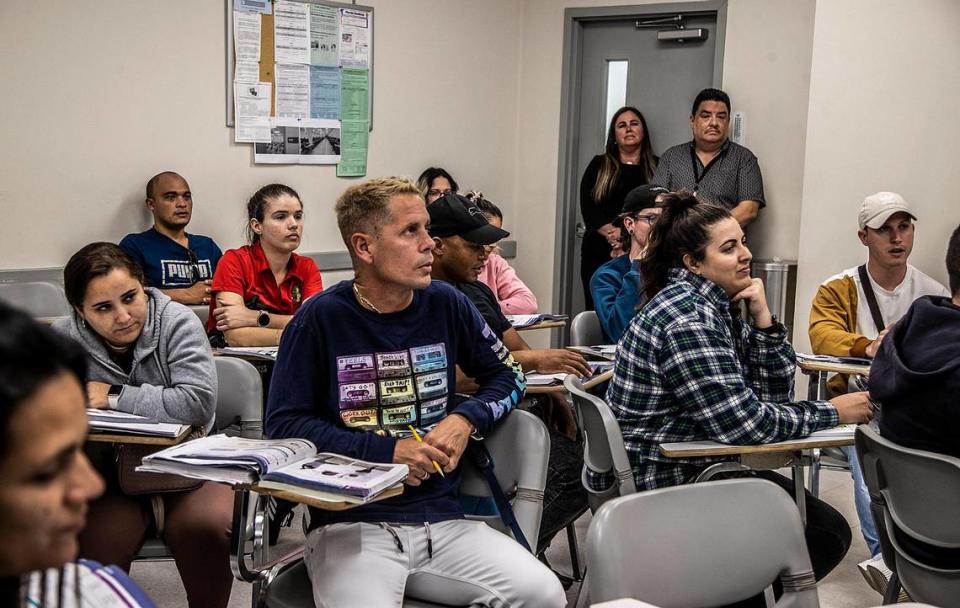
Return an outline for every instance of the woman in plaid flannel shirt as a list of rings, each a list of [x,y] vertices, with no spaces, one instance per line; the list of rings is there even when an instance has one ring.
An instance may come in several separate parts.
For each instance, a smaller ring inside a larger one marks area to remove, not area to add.
[[[770,314],[761,280],[750,276],[751,255],[741,228],[726,209],[698,201],[691,193],[668,194],[661,204],[665,210],[653,228],[642,266],[649,302],[632,321],[618,347],[615,369],[606,397],[618,418],[639,490],[689,483],[698,473],[721,458],[666,458],[659,453],[660,443],[709,439],[730,444],[759,444],[803,437],[814,431],[844,423],[867,422],[873,414],[865,393],[847,394],[829,401],[793,401],[795,355],[783,325]],[[836,510],[808,494],[807,542],[817,580],[826,575],[845,555],[851,539],[850,527]],[[793,495],[792,481],[773,472],[752,472],[783,487]],[[746,303],[754,325],[747,324],[738,312],[741,300]]]

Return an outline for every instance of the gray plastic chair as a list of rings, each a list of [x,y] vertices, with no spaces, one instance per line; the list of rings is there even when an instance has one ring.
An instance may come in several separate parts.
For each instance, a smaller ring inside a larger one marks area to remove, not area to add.
[[[201,305],[190,305],[188,306],[197,316],[201,321],[205,329],[206,328],[209,317],[210,310],[208,305],[199,304]]]
[[[579,312],[571,321],[570,332],[571,346],[594,346],[607,343],[607,339],[605,338],[596,312],[592,310]]]
[[[70,314],[70,308],[66,300],[63,289],[59,285],[45,282],[26,282],[22,283],[0,283],[0,300],[25,311],[35,317],[55,317],[66,316]]]
[[[772,482],[758,479],[736,479],[687,485],[643,492],[611,500],[603,505],[592,521],[587,534],[587,553],[590,581],[590,601],[595,603],[620,598],[633,598],[666,608],[702,608],[726,605],[761,594],[779,576],[785,591],[775,604],[777,608],[815,608],[819,606],[815,582],[798,510],[790,496]]]
[[[215,361],[218,378],[218,389],[216,411],[215,432],[224,432],[229,435],[237,435],[248,438],[258,439],[263,437],[263,389],[260,373],[254,365],[243,359],[226,356],[216,356]]]
[[[570,394],[585,436],[584,465],[582,476],[582,483],[588,494],[591,511],[595,513],[600,506],[609,499],[635,493],[636,489],[632,470],[625,447],[621,431],[614,414],[607,404],[600,398],[587,392],[583,389],[579,378],[574,375],[568,375],[564,381],[564,386]],[[614,476],[614,482],[611,487],[601,492],[593,491],[586,482],[587,469],[598,473],[611,472]]]
[[[508,495],[515,494],[512,503],[514,513],[526,538],[535,546],[538,535],[542,511],[543,491],[546,481],[550,439],[546,427],[535,415],[515,409],[485,438],[486,445],[495,463],[494,469],[500,485]],[[254,587],[254,606],[270,608],[312,608],[314,604],[311,585],[302,558],[303,550],[300,549],[279,560],[269,568],[260,572]],[[464,493],[475,496],[491,496],[484,475],[464,459],[461,488]],[[419,608],[436,607],[442,605],[405,597],[404,608]],[[502,531],[506,531],[499,517],[468,517],[481,520]],[[357,573],[358,581],[371,581],[368,573]]]
[[[257,439],[262,438],[263,410],[262,385],[259,372],[252,364],[242,359],[218,356],[214,358],[218,379],[218,388],[214,428],[211,433],[224,432],[228,434]],[[173,559],[172,555],[162,539],[155,537],[151,537],[146,540],[134,559],[147,561],[166,560]],[[262,519],[256,526],[249,526],[244,537],[252,540],[254,544],[255,562],[259,562],[265,558],[266,547],[263,539],[265,532]]]
[[[902,447],[884,438],[870,425],[859,425],[856,430],[855,441],[865,480],[871,495],[871,510],[876,521],[884,562],[894,573],[883,602],[894,603],[900,585],[916,600],[945,608],[960,606],[960,569],[942,569],[926,563],[903,546],[903,540],[914,540],[942,549],[960,552],[960,519],[956,513],[960,502],[960,459],[936,453]]]

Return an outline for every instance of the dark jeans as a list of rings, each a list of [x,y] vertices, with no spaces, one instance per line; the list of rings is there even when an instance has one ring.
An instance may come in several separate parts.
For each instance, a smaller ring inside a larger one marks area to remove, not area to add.
[[[581,473],[583,466],[582,447],[554,429],[549,429],[551,444],[540,531],[537,545],[537,554],[541,553],[548,545],[553,536],[579,517],[587,509],[587,494],[581,483]]]
[[[805,537],[810,558],[816,580],[820,580],[842,561],[850,546],[852,536],[849,525],[840,513],[827,503],[813,496],[810,492],[806,490],[806,503],[807,521],[805,529]],[[791,500],[794,496],[794,484],[791,479],[771,471],[756,471],[744,474],[720,475],[716,478],[734,478],[746,476],[752,476],[772,481],[789,493]],[[766,606],[762,595],[729,606],[740,608]],[[773,581],[775,595],[779,597],[782,589],[779,581]]]

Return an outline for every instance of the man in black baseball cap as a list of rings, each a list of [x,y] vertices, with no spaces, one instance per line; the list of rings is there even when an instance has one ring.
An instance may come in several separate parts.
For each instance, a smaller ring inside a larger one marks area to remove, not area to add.
[[[621,247],[624,253],[600,266],[591,279],[590,290],[603,333],[609,343],[617,343],[641,304],[642,278],[639,269],[639,259],[646,245],[649,234],[661,211],[656,205],[659,196],[667,193],[667,189],[653,185],[642,185],[630,191],[625,198],[621,213],[612,223],[621,230]]]
[[[455,193],[446,193],[428,206],[431,224],[428,230],[431,236],[441,238],[456,236],[476,245],[491,245],[508,236],[508,232],[494,226],[488,222],[485,215],[479,207],[467,198]]]
[[[457,194],[447,194],[426,207],[432,222],[428,230],[434,241],[432,279],[447,281],[463,293],[474,304],[489,327],[525,372],[537,371],[543,373],[572,373],[582,377],[592,375],[591,367],[580,354],[566,349],[531,349],[503,314],[492,291],[477,278],[492,248],[487,247],[509,234],[488,223],[485,216],[473,202]],[[542,404],[546,420],[559,430],[551,430],[551,455],[538,548],[544,548],[551,538],[571,520],[582,512],[586,505],[586,496],[580,481],[582,457],[576,444],[567,437],[577,430],[569,405],[562,399],[546,398]],[[471,393],[476,390],[474,380],[457,371],[457,392]]]

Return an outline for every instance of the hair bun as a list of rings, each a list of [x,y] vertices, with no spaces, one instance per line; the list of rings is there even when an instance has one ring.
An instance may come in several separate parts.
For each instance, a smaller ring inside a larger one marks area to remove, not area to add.
[[[685,212],[702,202],[692,192],[686,191],[681,191],[676,193],[667,200],[668,206],[673,213],[677,214]]]

